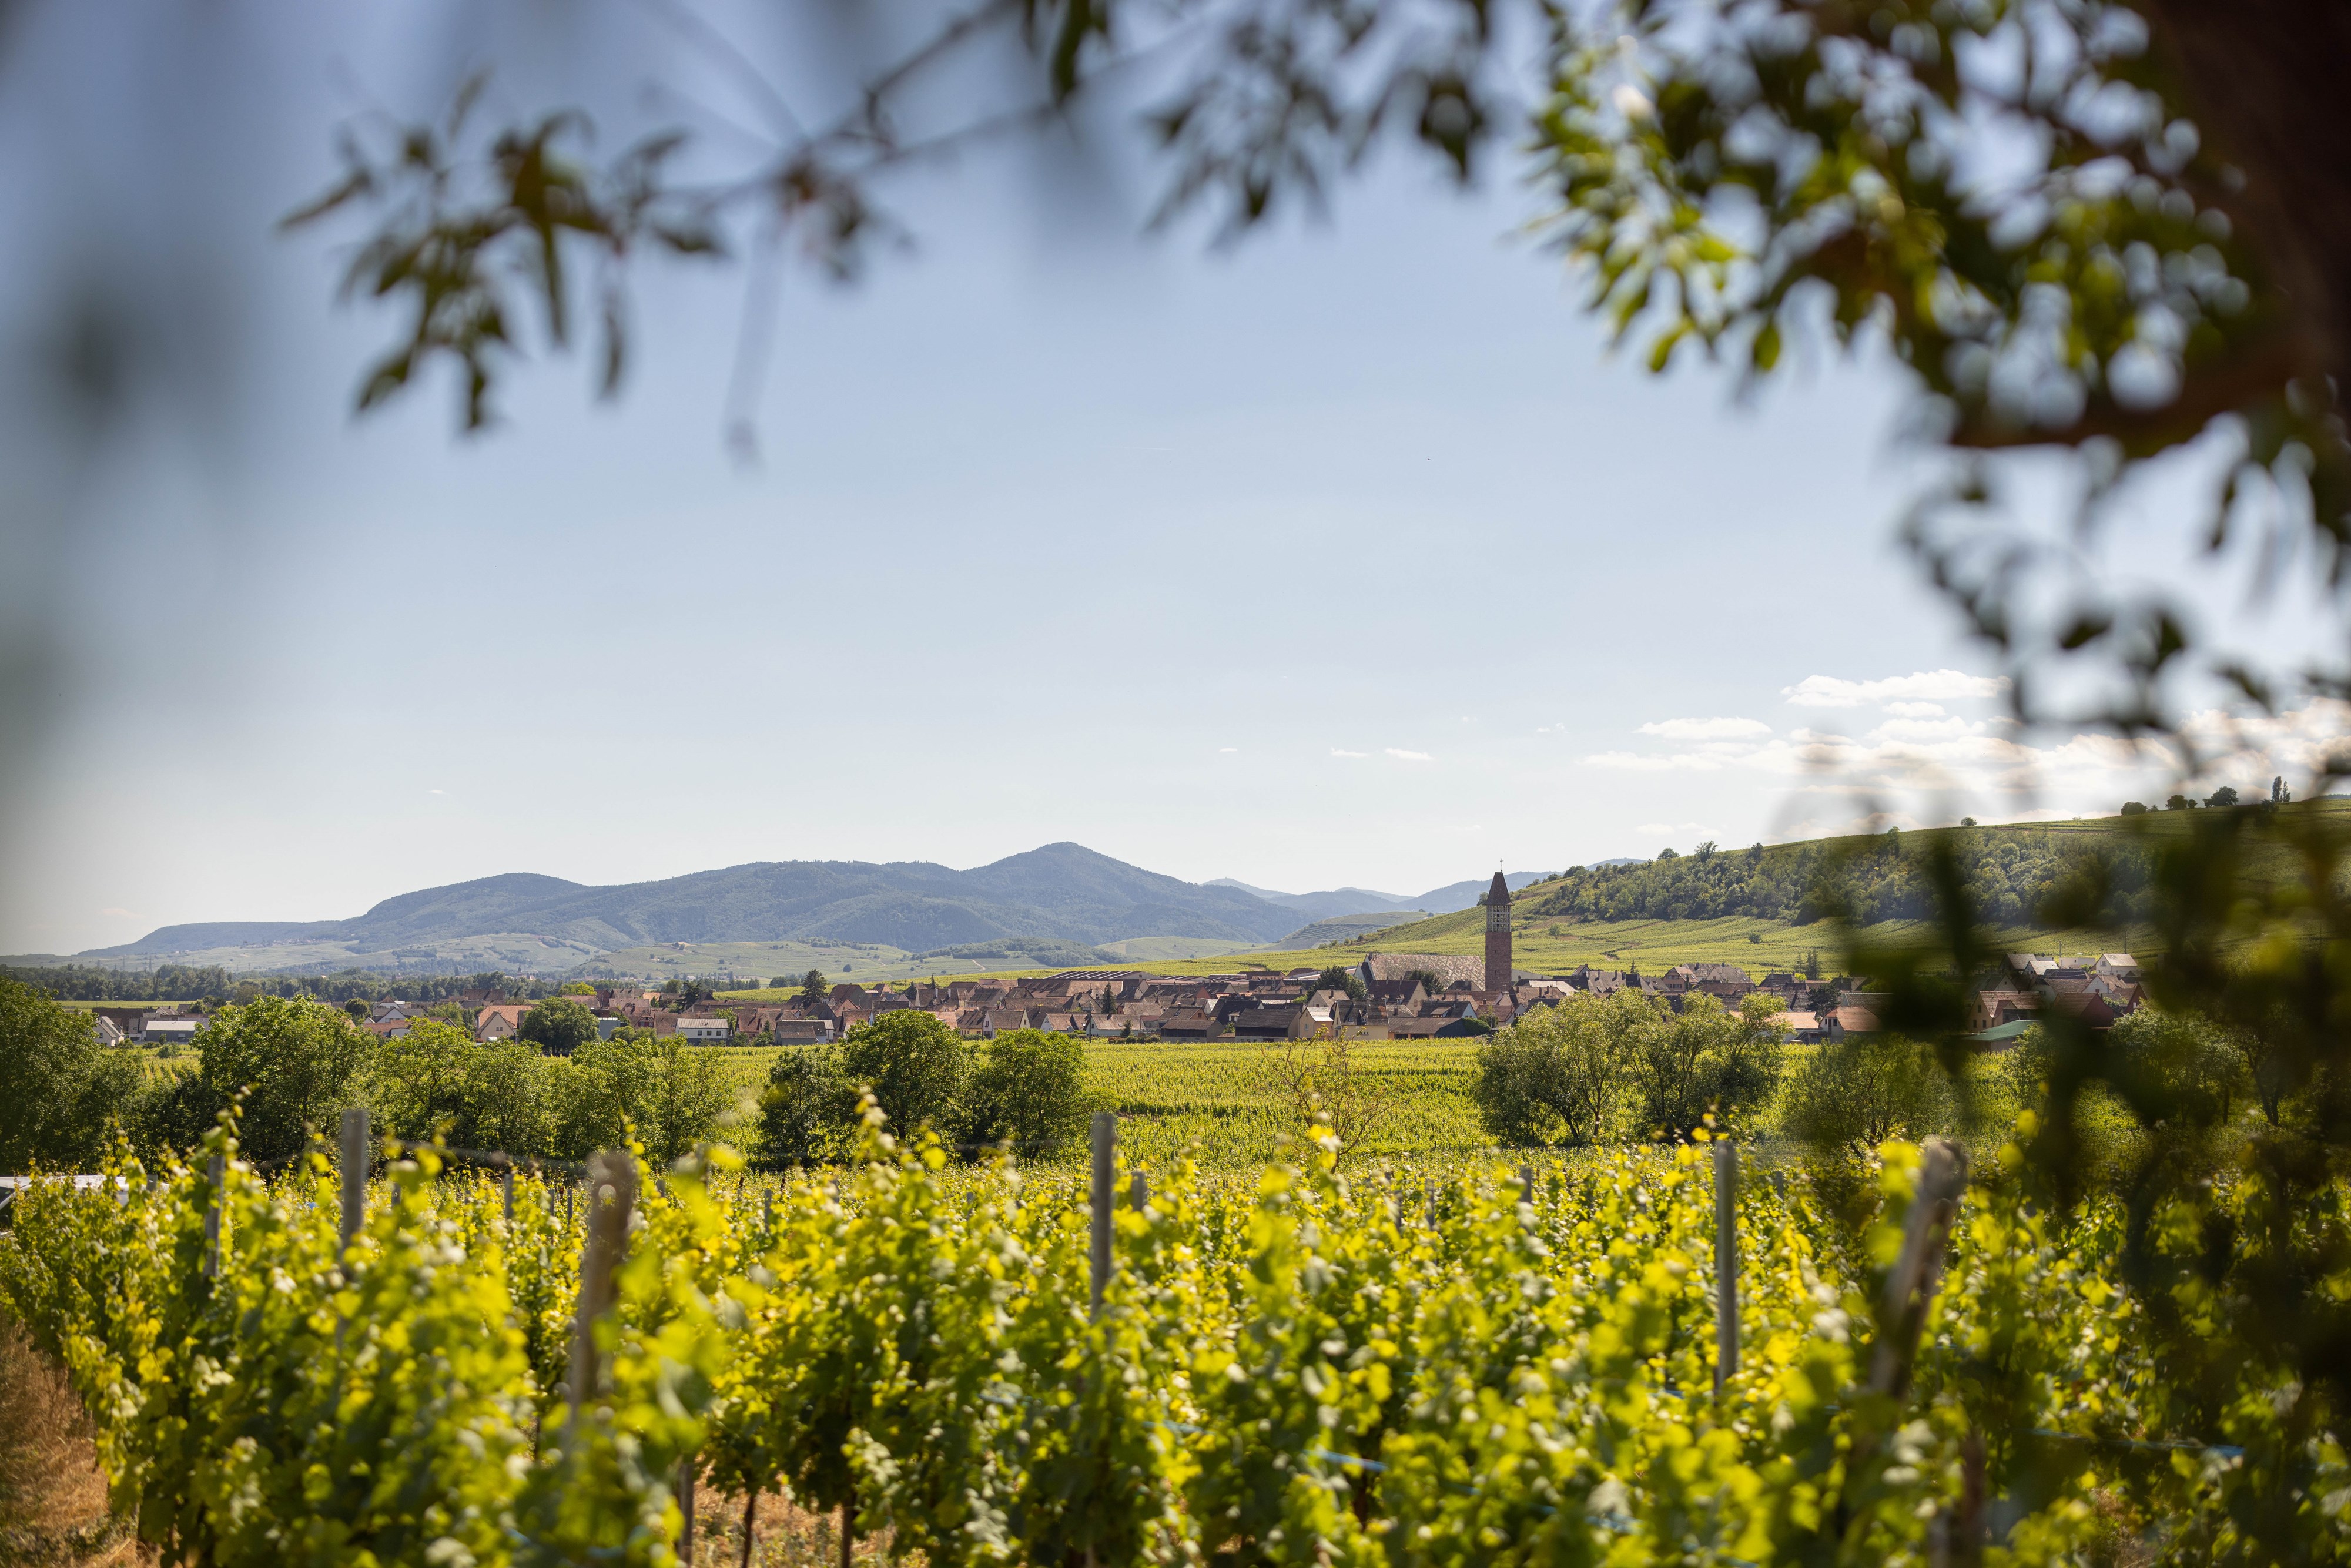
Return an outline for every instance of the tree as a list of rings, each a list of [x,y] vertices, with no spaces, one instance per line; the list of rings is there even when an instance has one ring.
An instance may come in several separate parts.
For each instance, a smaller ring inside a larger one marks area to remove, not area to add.
[[[519,1039],[481,1042],[465,1030],[438,1020],[418,1019],[401,1036],[387,1039],[377,1049],[373,1072],[375,1106],[382,1130],[411,1140],[445,1139],[454,1146],[537,1155],[551,1153],[554,1135],[549,1082],[536,1048]]]
[[[1943,1126],[1951,1113],[1951,1096],[1931,1047],[1890,1034],[1857,1034],[1821,1045],[1792,1074],[1782,1100],[1782,1131],[1823,1151],[1844,1151],[1864,1158],[1886,1141],[1898,1136],[1916,1140]]]
[[[967,1069],[967,1048],[954,1030],[928,1011],[906,1009],[883,1014],[872,1022],[852,1026],[841,1046],[841,1070],[851,1083],[869,1089],[887,1120],[888,1130],[903,1138],[927,1127],[946,1133],[956,1127]]]
[[[162,1116],[151,1124],[162,1140],[186,1149],[210,1127],[216,1113],[243,1094],[239,1123],[240,1147],[247,1157],[266,1161],[299,1153],[312,1130],[336,1126],[342,1110],[364,1101],[375,1041],[341,1010],[310,1001],[262,996],[248,1003],[224,1007],[194,1038],[201,1066],[168,1090]]]
[[[1628,1034],[1631,1086],[1636,1100],[1635,1124],[1641,1131],[1667,1139],[1686,1139],[1709,1117],[1729,1124],[1765,1103],[1776,1083],[1783,1030],[1770,1022],[1776,1000],[1758,992],[1744,999],[1736,1014],[1724,1009],[1717,998],[1702,995],[1686,997],[1678,1016],[1661,1003],[1650,1003],[1652,1019]]]
[[[2146,814],[2148,809],[2144,803],[2134,800],[2124,802],[2120,810],[2120,815],[2128,816]]]
[[[1087,1108],[1083,1084],[1083,1050],[1072,1037],[1024,1029],[1001,1032],[987,1045],[981,1063],[971,1075],[964,1100],[961,1134],[965,1142],[986,1145],[1008,1143],[1017,1154],[1048,1158],[1072,1144],[1086,1126]]]
[[[1808,950],[1804,956],[1802,967],[1803,976],[1809,980],[1818,981],[1822,975],[1822,965],[1817,950]]]
[[[1573,999],[1530,1011],[1480,1045],[1470,1092],[1486,1131],[1501,1145],[1516,1147],[1600,1142],[1614,1125],[1634,1035],[1654,1022],[1653,1009],[1634,991],[1621,990],[1607,998]]]
[[[100,1047],[89,1014],[64,1007],[45,991],[0,977],[0,1174],[24,1174],[37,1165],[52,1170],[88,1171],[105,1149],[109,1129],[128,1115],[141,1083],[141,1066],[135,1052]]]
[[[2215,789],[2206,800],[2205,806],[2214,809],[2225,809],[2236,806],[2239,800],[2238,793],[2232,787],[2224,785]]]
[[[1352,967],[1333,965],[1324,967],[1317,977],[1313,988],[1317,990],[1333,990],[1343,992],[1359,1004],[1368,1001],[1368,988],[1357,969]]]
[[[1406,971],[1403,977],[1407,981],[1417,982],[1427,994],[1434,996],[1445,990],[1445,983],[1435,971],[1426,968],[1416,968]]]
[[[2250,1092],[2261,1100],[2270,1123],[2275,1124],[2279,1083],[2262,1084],[2266,1061],[2256,1034],[2236,1036],[2202,1018],[2145,1006],[2116,1020],[2107,1034],[2107,1048],[2114,1057],[2113,1082],[2126,1101],[2149,1109],[2149,1120],[2205,1131],[2227,1125],[2239,1101]]]
[[[2175,792],[2168,798],[2164,809],[2170,811],[2179,811],[2192,810],[2195,805],[2194,801],[2182,793]]]
[[[759,1151],[763,1159],[778,1164],[804,1165],[844,1152],[846,1134],[856,1114],[856,1093],[843,1073],[836,1052],[824,1047],[785,1051],[771,1065],[758,1100]]]
[[[610,1040],[586,1043],[569,1059],[540,1059],[546,1082],[551,1152],[559,1157],[579,1161],[598,1150],[622,1147],[632,1129],[642,1135],[651,1124],[656,1057],[653,1036],[649,1030],[632,1029],[617,1031]]]
[[[599,1021],[584,1004],[560,996],[537,1004],[524,1016],[515,1037],[534,1046],[545,1054],[561,1056],[573,1055],[581,1046],[599,1037]]]
[[[557,994],[562,997],[592,997],[596,995],[596,987],[585,981],[573,981],[566,983],[560,987]]]
[[[2270,800],[2273,805],[2281,805],[2291,802],[2293,797],[2291,789],[2287,787],[2282,776],[2273,777],[2270,793]]]
[[[812,968],[802,977],[799,999],[804,1004],[811,1006],[830,1000],[830,982],[821,971]]]
[[[675,1035],[658,1040],[653,1051],[645,1124],[638,1130],[649,1160],[664,1166],[711,1140],[723,1119],[736,1107],[737,1095],[725,1080],[719,1053],[716,1049],[688,1046]]]
[[[1343,1165],[1391,1124],[1398,1108],[1394,1092],[1355,1058],[1353,1043],[1323,1029],[1311,1040],[1269,1041],[1259,1047],[1259,1072],[1261,1082],[1288,1103],[1299,1121],[1311,1131],[1322,1130],[1336,1140],[1335,1164]]]
[[[356,1021],[363,1021],[368,1018],[371,1009],[367,1002],[356,997],[346,1000],[343,1010]]]

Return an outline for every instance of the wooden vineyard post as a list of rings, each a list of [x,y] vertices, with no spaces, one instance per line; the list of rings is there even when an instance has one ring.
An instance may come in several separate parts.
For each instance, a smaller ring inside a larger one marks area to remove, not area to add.
[[[1716,1221],[1715,1263],[1717,1303],[1717,1351],[1714,1387],[1719,1394],[1727,1379],[1739,1371],[1739,1298],[1740,1264],[1736,1228],[1736,1207],[1739,1165],[1736,1145],[1725,1139],[1713,1145]]]
[[[350,1107],[342,1111],[340,1128],[340,1238],[341,1249],[346,1252],[364,1223],[366,1187],[370,1160],[369,1134],[370,1112],[364,1107]]]
[[[570,1449],[569,1435],[599,1385],[599,1358],[593,1327],[611,1304],[613,1277],[624,1250],[635,1194],[635,1173],[632,1160],[626,1152],[606,1151],[590,1161],[590,1207],[587,1234],[581,1254],[580,1293],[576,1312],[569,1375],[569,1413],[567,1421],[567,1449]]]
[[[514,1168],[509,1159],[504,1166],[501,1174],[501,1186],[503,1218],[506,1232],[508,1237],[512,1235],[514,1224]]]
[[[204,1271],[208,1279],[217,1279],[219,1272],[219,1242],[221,1228],[221,1189],[225,1176],[225,1163],[224,1155],[216,1154],[211,1157],[207,1169],[209,1200],[204,1224],[206,1249]]]
[[[1149,1201],[1149,1185],[1146,1176],[1138,1170],[1133,1176],[1130,1186],[1130,1206],[1138,1212],[1146,1207]]]
[[[754,1560],[758,1495],[758,1486],[755,1481],[748,1489],[743,1515],[742,1531],[743,1539],[740,1562],[741,1568],[749,1568]]]
[[[1533,1203],[1535,1195],[1535,1178],[1532,1165],[1522,1165],[1519,1170],[1519,1180],[1521,1193],[1520,1201],[1530,1206]]]
[[[1433,1230],[1437,1228],[1438,1215],[1437,1185],[1433,1178],[1424,1178],[1426,1226]]]
[[[692,1455],[679,1461],[676,1479],[676,1489],[682,1518],[682,1523],[677,1555],[683,1564],[691,1565],[693,1562],[695,1521],[695,1459]]]
[[[1091,1218],[1090,1243],[1091,1280],[1091,1316],[1098,1319],[1109,1281],[1112,1260],[1112,1195],[1116,1133],[1115,1114],[1108,1111],[1098,1111],[1093,1117],[1092,1126]]]
[[[1966,1159],[1954,1145],[1938,1136],[1925,1141],[1917,1186],[1906,1219],[1903,1243],[1886,1281],[1881,1326],[1873,1357],[1871,1385],[1876,1392],[1901,1398],[1907,1395],[1917,1342],[1938,1286],[1945,1245],[1965,1181]]]

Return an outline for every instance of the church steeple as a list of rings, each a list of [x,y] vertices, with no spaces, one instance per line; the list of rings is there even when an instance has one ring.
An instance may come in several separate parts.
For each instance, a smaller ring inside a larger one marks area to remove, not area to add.
[[[1485,899],[1485,989],[1490,992],[1509,992],[1512,983],[1512,936],[1510,918],[1510,894],[1503,872],[1497,870]]]

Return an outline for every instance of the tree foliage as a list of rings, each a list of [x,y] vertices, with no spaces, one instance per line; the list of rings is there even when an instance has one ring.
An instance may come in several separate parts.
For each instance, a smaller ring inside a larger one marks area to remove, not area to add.
[[[1821,840],[1624,865],[1577,868],[1521,894],[1529,918],[1557,918],[1578,922],[1745,916],[1807,923],[1839,915],[1860,924],[1936,918],[1938,889],[1925,873],[1917,841],[1928,837],[1949,842],[1983,918],[2005,925],[2036,925],[2052,897],[2094,876],[2108,890],[2111,918],[2125,922],[2147,919],[2154,905],[2153,851],[2137,840],[2117,835],[2086,835],[2032,829],[1973,828],[1909,835],[1910,843],[1884,836]]]
[[[142,1079],[137,1053],[99,1046],[89,1014],[65,1008],[47,992],[0,977],[0,1174],[22,1174],[35,1167],[84,1171],[94,1168],[110,1127],[129,1113]]]
[[[961,1140],[971,1145],[1008,1144],[1019,1155],[1048,1158],[1070,1147],[1085,1129],[1088,1107],[1083,1084],[1084,1051],[1080,1040],[1069,1035],[1026,1029],[1002,1031],[987,1043],[964,1093],[959,1120]]]
[[[842,1073],[853,1083],[869,1092],[893,1130],[907,1136],[925,1128],[949,1134],[956,1126],[969,1068],[969,1049],[953,1028],[925,1010],[903,1008],[851,1028],[839,1053]]]
[[[258,1159],[280,1159],[301,1152],[314,1129],[333,1128],[343,1108],[364,1102],[375,1041],[340,1009],[319,1003],[274,996],[219,1010],[194,1038],[200,1069],[178,1079],[148,1116],[150,1134],[180,1148],[193,1147],[230,1103],[239,1103],[240,1143]]]
[[[569,1055],[599,1035],[597,1017],[581,1002],[560,997],[538,1003],[524,1015],[515,1037],[553,1055]]]
[[[1953,1107],[1952,1094],[1932,1047],[1894,1034],[1856,1034],[1819,1045],[1788,1078],[1779,1107],[1784,1132],[1817,1148],[1863,1157],[1889,1139],[1917,1140],[1949,1124]]]

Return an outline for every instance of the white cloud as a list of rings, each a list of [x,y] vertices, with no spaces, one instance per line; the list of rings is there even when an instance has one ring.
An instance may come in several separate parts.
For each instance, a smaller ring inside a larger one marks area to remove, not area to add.
[[[1391,758],[1411,761],[1420,761],[1424,762],[1433,760],[1432,755],[1425,752],[1390,747],[1384,749],[1384,754]]]
[[[1945,716],[1946,709],[1938,704],[1928,702],[1897,702],[1885,704],[1886,712],[1899,717],[1913,718],[1929,718]]]
[[[1651,823],[1637,825],[1634,830],[1636,833],[1661,835],[1681,832],[1704,832],[1708,831],[1703,823],[1692,822],[1677,823]]]
[[[1364,758],[1370,755],[1365,752],[1333,747],[1330,753],[1333,758]]]
[[[1998,696],[2005,692],[2009,684],[2004,677],[1974,676],[1957,670],[1946,669],[1868,681],[1856,681],[1815,674],[1782,691],[1789,704],[1795,706],[1847,708],[1901,701],[1934,702]]]
[[[1218,747],[1218,755],[1236,754],[1239,748],[1232,747]]]
[[[1771,734],[1771,727],[1760,721],[1740,717],[1712,717],[1708,718],[1677,718],[1646,724],[1640,727],[1638,733],[1671,739],[1692,740],[1750,738]]]
[[[101,911],[102,915],[125,918],[135,918],[133,912],[119,907],[108,907]]]
[[[440,796],[445,795],[447,791],[438,789],[428,789],[428,793],[432,795]]]

